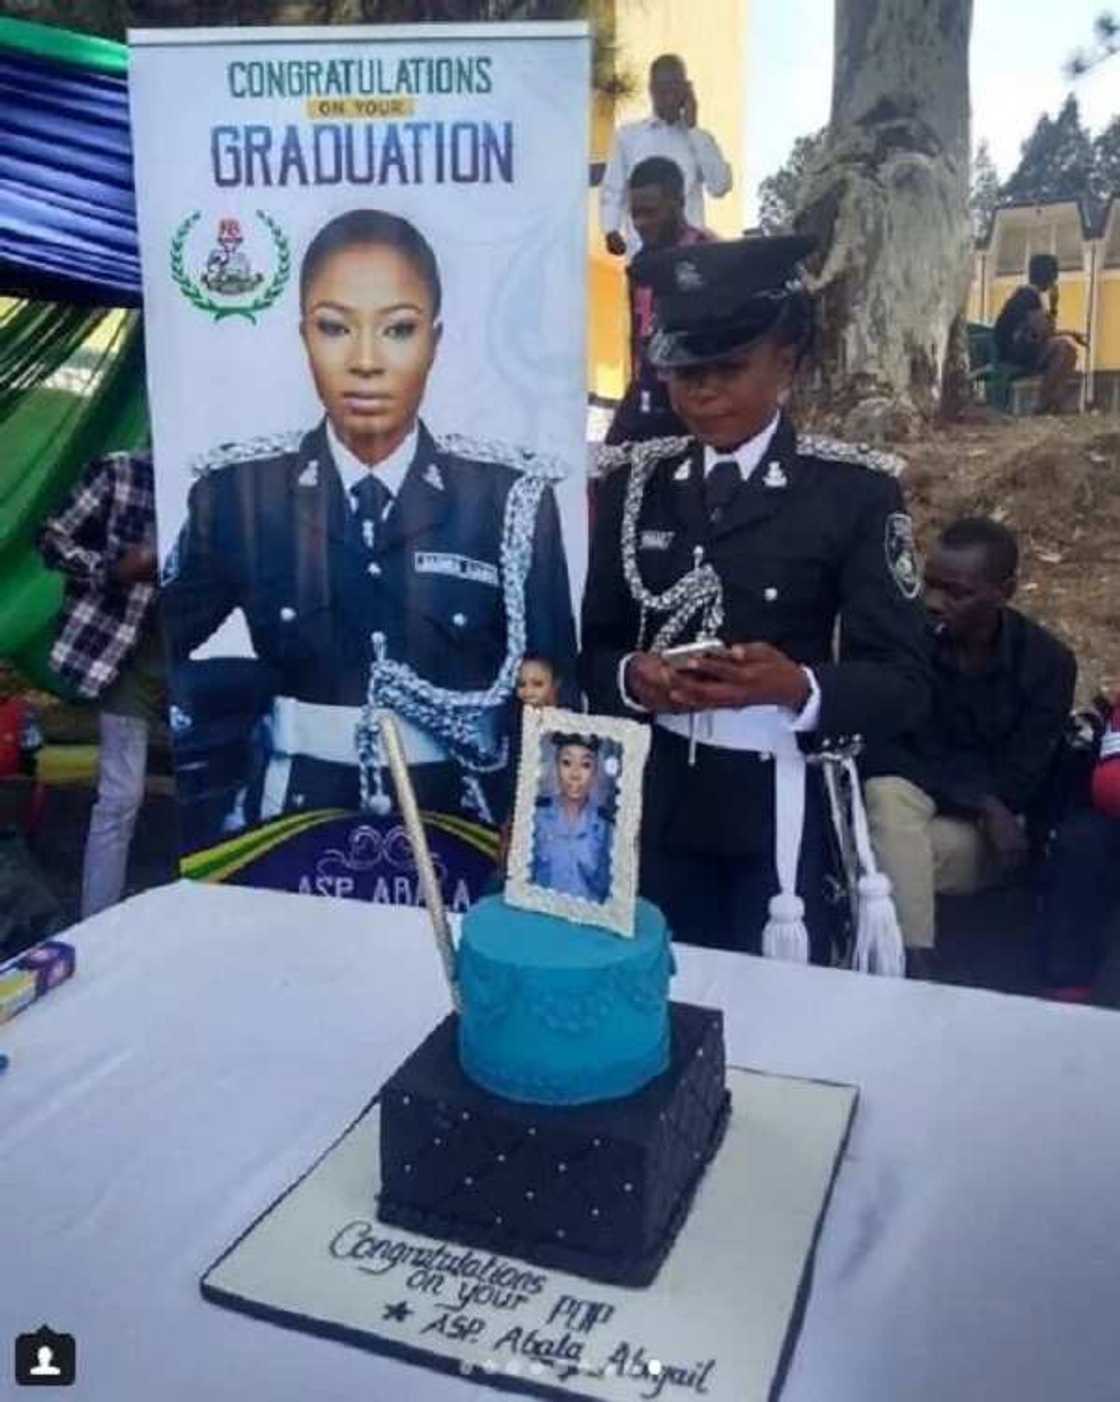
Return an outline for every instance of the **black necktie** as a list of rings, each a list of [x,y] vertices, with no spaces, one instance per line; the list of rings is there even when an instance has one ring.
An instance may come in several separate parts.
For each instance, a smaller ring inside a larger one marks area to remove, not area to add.
[[[350,494],[355,503],[355,523],[362,535],[363,543],[369,548],[373,547],[377,530],[389,505],[393,499],[393,494],[373,472],[368,472],[359,482],[350,488]]]
[[[713,523],[718,523],[725,514],[741,485],[742,477],[738,462],[734,459],[717,460],[705,477],[704,488],[705,505],[710,519]]]

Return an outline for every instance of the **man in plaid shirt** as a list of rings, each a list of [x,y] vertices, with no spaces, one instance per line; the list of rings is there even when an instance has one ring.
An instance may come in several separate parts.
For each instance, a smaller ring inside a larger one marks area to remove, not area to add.
[[[163,659],[155,608],[157,567],[152,459],[146,454],[114,453],[90,463],[63,509],[44,524],[37,543],[45,563],[67,577],[59,633],[51,653],[52,668],[84,698],[100,702],[100,758],[97,800],[92,811],[83,867],[82,912],[83,919],[119,901],[123,894],[129,846],[144,792],[149,726],[159,718],[163,705]]]

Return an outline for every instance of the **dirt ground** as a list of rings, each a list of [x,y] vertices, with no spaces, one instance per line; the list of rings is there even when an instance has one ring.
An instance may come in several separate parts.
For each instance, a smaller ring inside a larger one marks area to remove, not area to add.
[[[1016,605],[1060,635],[1075,651],[1079,664],[1079,702],[1087,702],[1100,690],[1111,695],[1120,683],[1120,419],[1095,416],[1013,419],[977,411],[973,421],[938,430],[900,449],[909,463],[902,480],[922,548],[950,519],[965,514],[991,515],[1017,532],[1021,551],[1020,590]]]

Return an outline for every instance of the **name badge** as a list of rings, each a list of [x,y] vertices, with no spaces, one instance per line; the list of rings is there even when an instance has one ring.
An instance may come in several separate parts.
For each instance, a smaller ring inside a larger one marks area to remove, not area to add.
[[[495,565],[457,554],[438,552],[426,552],[416,551],[414,555],[414,568],[417,573],[442,575],[487,585],[496,589],[499,585],[499,571]]]
[[[670,548],[676,532],[663,530],[647,530],[642,532],[640,540],[640,548],[646,550],[653,550],[664,551]]]

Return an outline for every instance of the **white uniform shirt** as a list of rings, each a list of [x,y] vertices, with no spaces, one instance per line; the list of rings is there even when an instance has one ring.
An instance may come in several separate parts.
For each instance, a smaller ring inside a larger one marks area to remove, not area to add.
[[[329,420],[326,421],[327,437],[333,459],[342,481],[351,509],[355,509],[355,501],[350,495],[351,490],[373,472],[393,497],[384,508],[383,519],[387,518],[403,483],[404,478],[415,457],[419,430],[414,426],[403,442],[384,460],[373,468],[362,462],[339,438]]]

